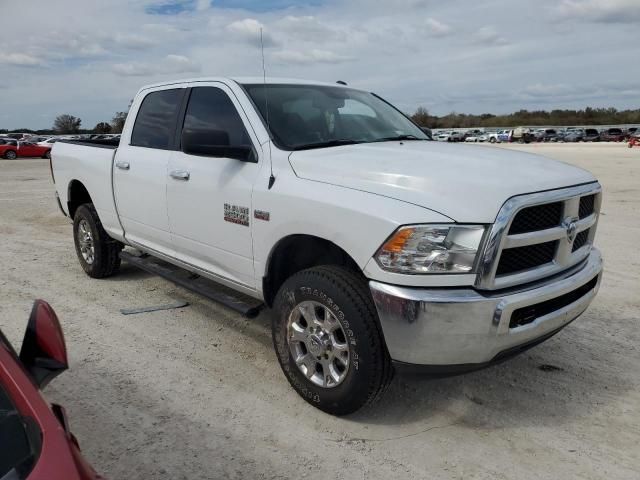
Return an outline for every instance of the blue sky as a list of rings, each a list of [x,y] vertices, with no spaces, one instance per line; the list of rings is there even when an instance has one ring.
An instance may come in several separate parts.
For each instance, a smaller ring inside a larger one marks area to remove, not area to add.
[[[209,2],[210,6],[214,8],[221,8],[245,10],[251,12],[267,12],[281,10],[293,7],[308,6],[320,6],[323,2],[319,0],[313,1],[277,0],[214,0]],[[175,0],[146,6],[145,11],[150,14],[165,15],[173,15],[196,10],[198,4],[197,0]]]
[[[12,11],[12,21],[4,24],[0,37],[0,128],[49,128],[58,114],[68,113],[81,117],[86,128],[111,119],[115,111],[124,110],[141,85],[170,79],[209,76],[261,76],[259,33],[263,30],[268,75],[329,81],[345,80],[351,85],[378,93],[408,113],[421,106],[440,116],[453,111],[471,113],[505,113],[523,108],[538,109],[599,107],[640,108],[640,64],[637,60],[640,41],[640,0],[488,0],[480,3],[463,0],[311,0],[300,2],[289,0],[112,0],[105,2],[82,0],[57,0],[55,9],[46,0],[3,0],[3,10]]]

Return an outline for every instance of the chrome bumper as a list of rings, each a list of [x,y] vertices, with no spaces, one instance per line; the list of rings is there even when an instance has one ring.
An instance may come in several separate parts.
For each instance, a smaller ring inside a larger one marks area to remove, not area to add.
[[[471,289],[427,289],[402,287],[371,281],[370,288],[375,302],[389,353],[394,361],[418,365],[458,365],[487,364],[507,350],[533,342],[562,328],[584,312],[598,291],[601,279],[602,263],[600,252],[593,248],[585,264],[570,276],[555,278],[529,289],[500,294],[495,292],[482,292]],[[575,301],[544,315],[525,325],[510,328],[511,314],[519,308],[535,305],[570,293],[593,280],[597,276],[597,282],[593,288]]]

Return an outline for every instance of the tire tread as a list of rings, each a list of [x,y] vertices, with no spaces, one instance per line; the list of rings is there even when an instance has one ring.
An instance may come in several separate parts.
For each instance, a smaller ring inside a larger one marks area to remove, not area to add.
[[[99,236],[95,241],[101,242],[101,256],[100,260],[96,266],[98,268],[93,268],[90,272],[86,272],[93,278],[105,278],[111,276],[119,270],[121,262],[119,254],[123,247],[123,244],[111,238],[104,229],[93,203],[87,203],[78,207],[75,216],[82,213],[80,209],[85,209],[92,218]]]

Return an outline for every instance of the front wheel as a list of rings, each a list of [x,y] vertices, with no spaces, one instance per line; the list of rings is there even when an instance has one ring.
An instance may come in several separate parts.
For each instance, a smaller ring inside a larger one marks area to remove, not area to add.
[[[103,278],[112,275],[119,269],[121,261],[119,254],[123,247],[121,243],[109,237],[103,227],[93,204],[83,204],[76,210],[73,220],[73,229],[75,248],[80,263],[84,271],[92,278]]]
[[[5,160],[6,159],[13,160],[17,158],[17,154],[15,151],[11,150],[7,150],[4,155]]]
[[[274,305],[272,324],[272,336],[279,363],[289,382],[301,397],[315,407],[334,415],[345,415],[377,400],[391,381],[393,372],[369,289],[364,279],[343,267],[333,266],[319,266],[299,272],[287,279],[278,292]]]

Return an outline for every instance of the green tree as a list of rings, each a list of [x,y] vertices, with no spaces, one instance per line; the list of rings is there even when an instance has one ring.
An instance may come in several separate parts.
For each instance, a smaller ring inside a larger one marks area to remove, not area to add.
[[[100,134],[106,134],[111,133],[112,127],[109,123],[105,122],[99,122],[94,128],[94,132]]]
[[[111,122],[112,130],[113,133],[121,133],[124,127],[128,112],[116,112]]]
[[[420,126],[424,127],[428,127],[432,126],[431,117],[429,114],[427,109],[421,106],[420,106],[411,117],[414,122]]]
[[[63,134],[77,133],[79,131],[81,123],[81,119],[72,115],[68,114],[63,114],[56,117],[54,121],[53,128],[56,132]]]

